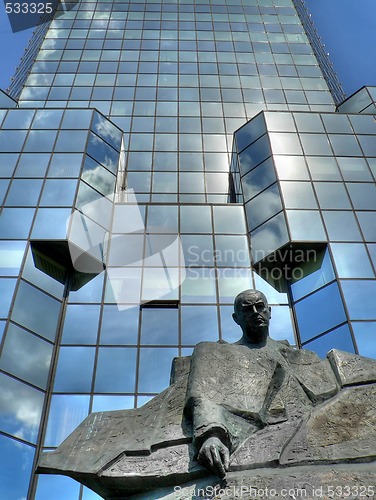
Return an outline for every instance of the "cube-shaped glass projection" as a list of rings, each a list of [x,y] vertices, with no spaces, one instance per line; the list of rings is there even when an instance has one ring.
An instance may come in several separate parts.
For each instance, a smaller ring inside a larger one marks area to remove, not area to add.
[[[96,110],[86,109],[28,109],[0,110],[0,159],[3,167],[0,181],[0,194],[4,203],[4,209],[0,219],[0,227],[8,238],[26,238],[28,234],[21,234],[24,224],[16,221],[32,220],[31,241],[36,265],[63,283],[69,269],[88,274],[103,271],[103,249],[107,233],[110,228],[116,177],[121,155],[122,131]],[[59,267],[50,262],[61,262]]]
[[[338,106],[337,105],[337,110],[341,113],[358,113],[376,115],[376,87],[372,86],[364,86],[349,97]]]
[[[255,264],[273,254],[287,243],[292,244],[321,243],[343,241],[343,230],[339,241],[335,221],[351,221],[351,230],[357,242],[361,236],[357,228],[365,224],[366,217],[376,225],[376,191],[375,187],[376,161],[376,122],[372,116],[334,113],[268,112],[261,113],[235,132],[234,151],[231,167],[236,201],[244,203],[248,227],[251,237],[253,257]]]

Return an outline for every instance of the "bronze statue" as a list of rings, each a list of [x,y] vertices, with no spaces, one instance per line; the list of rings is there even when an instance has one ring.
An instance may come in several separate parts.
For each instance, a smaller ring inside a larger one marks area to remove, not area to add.
[[[223,342],[202,342],[196,346],[191,358],[176,358],[174,366],[174,384],[139,409],[93,413],[53,452],[43,454],[36,472],[64,474],[72,477],[107,499],[121,499],[138,494],[137,499],[163,498],[170,500],[177,498],[202,498],[191,491],[192,485],[234,487],[232,497],[227,489],[225,499],[238,499],[236,488],[246,485],[263,488],[300,487],[311,489],[304,498],[315,498],[319,496],[317,488],[355,486],[369,489],[376,472],[376,361],[336,350],[331,350],[326,359],[321,359],[312,351],[295,349],[286,341],[273,341],[268,333],[271,310],[265,296],[257,290],[247,290],[236,296],[233,317],[244,333],[234,345]],[[246,497],[259,500],[260,492]],[[181,497],[176,494],[177,489],[185,494]]]

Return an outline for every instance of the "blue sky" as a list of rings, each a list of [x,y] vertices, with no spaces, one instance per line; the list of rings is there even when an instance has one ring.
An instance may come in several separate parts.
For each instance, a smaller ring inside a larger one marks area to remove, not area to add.
[[[332,62],[346,93],[351,94],[363,85],[376,85],[376,0],[305,0],[318,32],[330,55]],[[5,89],[8,85],[29,38],[32,34],[32,30],[12,33],[5,11],[4,4],[0,1],[0,45],[1,49],[0,62],[0,88]]]

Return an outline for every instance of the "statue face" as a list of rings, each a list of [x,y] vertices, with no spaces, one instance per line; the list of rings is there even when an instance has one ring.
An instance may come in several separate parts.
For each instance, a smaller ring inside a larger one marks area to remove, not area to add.
[[[271,315],[271,310],[264,295],[260,292],[253,290],[248,290],[238,295],[235,304],[235,312],[233,316],[236,323],[240,325],[244,332],[252,337],[252,334],[257,334],[262,331],[266,331],[267,332]]]

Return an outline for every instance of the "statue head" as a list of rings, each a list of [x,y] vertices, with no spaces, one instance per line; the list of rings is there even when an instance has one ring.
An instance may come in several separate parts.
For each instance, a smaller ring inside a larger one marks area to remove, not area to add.
[[[237,295],[234,302],[234,309],[233,318],[236,323],[242,328],[243,334],[242,340],[248,343],[257,344],[265,342],[268,336],[269,323],[271,316],[271,309],[264,294],[258,290],[250,289],[242,292]]]

